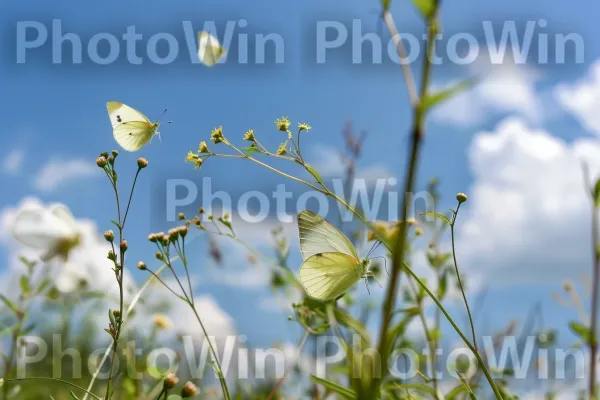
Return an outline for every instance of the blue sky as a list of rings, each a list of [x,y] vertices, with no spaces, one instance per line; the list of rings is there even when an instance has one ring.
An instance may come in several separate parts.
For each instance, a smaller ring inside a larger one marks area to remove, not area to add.
[[[406,92],[399,66],[389,62],[379,65],[351,65],[349,49],[335,54],[330,62],[316,66],[312,55],[316,20],[331,20],[345,23],[356,17],[363,21],[365,31],[377,32],[377,1],[244,2],[134,1],[125,3],[112,1],[75,6],[69,2],[2,3],[1,76],[4,135],[0,138],[2,159],[13,161],[0,177],[5,189],[0,208],[13,207],[25,196],[37,196],[44,202],[66,202],[77,218],[93,219],[101,231],[110,228],[108,221],[114,217],[114,205],[108,182],[83,164],[92,163],[98,153],[115,147],[105,106],[106,101],[117,100],[135,107],[154,119],[168,106],[166,118],[174,123],[161,126],[162,144],[156,140],[136,154],[122,154],[119,159],[122,171],[127,164],[132,173],[136,156],[148,157],[151,167],[144,171],[134,198],[129,237],[133,259],[149,259],[154,251],[145,240],[147,233],[168,227],[155,218],[161,182],[168,178],[198,179],[202,176],[211,177],[219,189],[257,185],[274,188],[281,180],[262,168],[236,160],[211,160],[198,172],[182,162],[187,152],[209,137],[211,129],[223,124],[225,136],[240,139],[245,130],[252,128],[264,144],[274,148],[283,138],[273,127],[273,119],[285,114],[293,121],[309,122],[314,128],[305,137],[307,159],[316,159],[322,150],[343,146],[341,131],[347,119],[351,119],[355,128],[369,131],[360,168],[379,166],[402,178],[410,117]],[[509,106],[511,93],[496,94],[504,97],[504,102],[489,101],[489,92],[464,98],[464,103],[449,105],[445,115],[433,115],[429,122],[420,176],[422,186],[431,176],[439,176],[448,206],[457,192],[467,192],[480,182],[473,168],[473,139],[482,132],[495,132],[500,122],[509,117],[522,118],[532,130],[543,130],[568,148],[575,140],[598,138],[589,113],[570,110],[555,98],[555,87],[582,79],[600,55],[600,45],[595,40],[600,30],[589,16],[597,6],[590,1],[553,1],[551,8],[543,1],[470,2],[466,1],[443,2],[442,19],[448,32],[471,32],[480,36],[482,19],[500,24],[505,20],[548,20],[548,33],[579,33],[585,42],[584,64],[550,65],[527,64],[539,78],[518,74],[518,88],[529,90],[543,116],[535,118]],[[16,64],[16,29],[18,21],[38,21],[50,28],[53,18],[61,18],[63,31],[80,34],[84,43],[97,32],[121,35],[132,24],[146,38],[157,32],[171,32],[183,43],[180,21],[191,21],[197,31],[204,21],[248,20],[248,33],[279,33],[285,40],[285,63],[278,65],[236,65],[235,58],[212,69],[191,62],[185,53],[170,65],[129,65],[124,57],[110,65],[96,66],[84,57],[83,64],[70,66],[66,49],[64,64],[52,65],[50,44],[28,51],[26,64]],[[518,274],[510,285],[491,285],[484,310],[494,316],[493,326],[500,327],[513,318],[522,318],[537,300],[544,304],[544,320],[548,325],[563,323],[576,314],[552,303],[549,290],[560,290],[561,276],[579,279],[565,265],[549,282],[520,281]],[[249,307],[268,295],[267,289],[243,288],[213,283],[199,285],[199,290],[213,296],[224,310],[234,317],[238,329],[260,345],[277,339],[294,340],[284,313],[262,312],[259,325]],[[58,162],[72,163],[79,176],[68,176],[46,191],[34,183],[46,164]],[[394,1],[392,9],[401,32],[422,32],[418,15],[408,1]],[[470,67],[443,66],[435,70],[433,82],[438,87],[473,73]],[[447,114],[462,115],[465,109],[482,117],[456,123]],[[585,242],[586,224],[572,230]],[[122,183],[132,178],[130,173],[122,172]],[[203,270],[216,267],[205,265],[198,275],[211,274]],[[516,106],[524,97],[514,92]],[[552,227],[541,223],[541,232]],[[506,165],[516,161],[507,156]],[[297,254],[291,259],[299,263]]]

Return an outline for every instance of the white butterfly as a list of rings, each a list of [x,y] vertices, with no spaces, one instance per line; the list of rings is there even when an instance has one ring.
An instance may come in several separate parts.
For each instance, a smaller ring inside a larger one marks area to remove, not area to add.
[[[217,63],[226,52],[226,51],[220,44],[217,38],[205,31],[203,31],[198,33],[198,56],[200,61],[205,65],[210,67]]]
[[[298,221],[301,251],[304,261],[300,268],[299,274],[300,280],[308,295],[322,301],[334,299],[343,294],[361,279],[373,276],[369,269],[370,259],[366,258],[361,261],[356,249],[343,233],[322,217],[312,212],[305,210],[298,214]]]
[[[160,123],[156,122],[152,123],[144,114],[120,102],[112,101],[107,103],[107,108],[113,131],[113,135],[118,144],[124,149],[131,152],[136,151],[149,142],[150,142],[154,135],[160,135],[158,131]]]
[[[58,256],[65,262],[68,258],[69,254],[71,250],[80,244],[80,236],[75,219],[65,205],[56,203],[47,208],[33,209],[25,209],[19,212],[15,218],[12,229],[12,233],[13,237],[26,246],[43,252],[40,257],[43,262],[48,262]]]

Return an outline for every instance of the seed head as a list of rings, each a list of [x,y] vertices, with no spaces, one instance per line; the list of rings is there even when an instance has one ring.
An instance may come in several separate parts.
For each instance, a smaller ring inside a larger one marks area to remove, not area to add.
[[[181,393],[181,397],[184,398],[189,398],[194,396],[198,393],[198,389],[197,388],[193,383],[188,381],[183,388]]]
[[[179,381],[179,379],[175,374],[171,373],[170,373],[165,377],[164,382],[164,388],[167,389],[171,389],[175,387],[178,383]]]

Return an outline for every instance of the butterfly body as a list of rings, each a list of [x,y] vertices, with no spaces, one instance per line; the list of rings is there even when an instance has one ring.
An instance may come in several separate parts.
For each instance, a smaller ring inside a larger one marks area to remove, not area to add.
[[[368,258],[361,261],[355,248],[349,240],[340,231],[327,221],[318,215],[309,211],[302,211],[298,216],[298,223],[300,234],[300,247],[304,259],[299,272],[300,281],[308,295],[318,300],[325,301],[337,298],[353,286],[361,279],[371,276],[369,268],[371,262]]]
[[[128,151],[136,151],[146,144],[150,142],[154,135],[159,135],[158,129],[161,123],[157,122],[152,122],[142,113],[120,102],[112,101],[107,103],[107,108],[113,131],[113,135],[118,144],[124,149]]]

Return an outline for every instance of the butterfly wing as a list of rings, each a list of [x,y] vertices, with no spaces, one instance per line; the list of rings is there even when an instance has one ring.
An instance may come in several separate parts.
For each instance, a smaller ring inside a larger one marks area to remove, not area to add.
[[[120,102],[112,101],[107,102],[107,108],[113,129],[125,122],[137,121],[138,122],[145,122],[151,125],[151,121],[142,113]]]
[[[304,210],[298,214],[298,221],[301,252],[304,260],[318,253],[336,253],[338,252],[353,257],[357,263],[360,263],[360,258],[354,246],[341,231],[319,215],[307,210]]]
[[[217,63],[221,57],[225,54],[225,50],[220,44],[217,38],[216,38],[207,32],[203,31],[198,33],[198,56],[201,62],[205,65],[210,67]]]
[[[155,134],[156,128],[155,126],[146,122],[132,121],[130,122],[125,122],[114,128],[113,135],[118,144],[124,149],[131,152],[136,151],[149,142]]]
[[[299,274],[300,280],[308,295],[319,300],[324,301],[336,298],[345,292],[360,280],[361,276],[360,262],[348,255],[336,252],[334,253],[320,253],[313,255],[304,261],[300,268]]]

